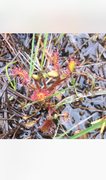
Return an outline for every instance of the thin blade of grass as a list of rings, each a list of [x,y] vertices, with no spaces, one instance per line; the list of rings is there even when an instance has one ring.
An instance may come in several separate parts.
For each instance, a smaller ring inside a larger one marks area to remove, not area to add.
[[[6,74],[9,81],[14,90],[16,90],[16,86],[14,81],[14,86],[10,79],[7,68],[8,68],[8,66],[17,62],[18,61],[16,61],[9,63],[6,67]]]
[[[71,74],[71,76],[72,84],[73,84],[76,95],[78,96],[78,95],[74,81],[73,76],[73,74]]]
[[[91,89],[91,92],[96,82],[95,79],[96,78],[92,76],[86,72],[85,73],[86,75],[87,73],[88,77],[89,75],[92,80],[92,84]]]
[[[29,76],[30,80],[32,75],[31,73],[32,71],[33,58],[34,45],[35,35],[35,33],[33,33],[32,48],[31,52],[31,56],[30,67]]]
[[[54,46],[56,46],[56,45],[62,37],[62,35],[63,37],[65,33],[62,33],[57,40]]]
[[[81,36],[77,35],[79,34],[73,33],[71,34],[73,34],[81,38]]]
[[[101,127],[101,126],[105,121],[106,123],[106,119],[104,119],[104,120],[90,127],[88,127],[88,128],[73,136],[68,138],[69,139],[75,139],[83,135],[88,133],[89,132]]]
[[[49,52],[51,42],[52,38],[52,32],[51,35],[48,47],[47,51]],[[43,68],[45,66],[47,57],[47,53],[43,63]]]
[[[47,42],[48,34],[47,32],[45,35],[45,37],[44,44],[42,57],[41,64],[41,68],[43,71],[43,63],[45,52]]]
[[[40,45],[41,33],[40,33],[37,44],[35,55],[32,67],[31,76],[32,76],[34,69],[34,67],[37,55],[39,46]]]

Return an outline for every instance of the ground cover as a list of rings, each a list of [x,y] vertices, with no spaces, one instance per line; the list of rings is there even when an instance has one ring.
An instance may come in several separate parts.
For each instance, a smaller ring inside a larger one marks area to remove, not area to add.
[[[106,34],[77,34],[73,33],[69,34],[50,34],[0,34],[0,138],[4,139],[72,139],[76,138],[85,139],[106,138],[106,99],[106,70]]]

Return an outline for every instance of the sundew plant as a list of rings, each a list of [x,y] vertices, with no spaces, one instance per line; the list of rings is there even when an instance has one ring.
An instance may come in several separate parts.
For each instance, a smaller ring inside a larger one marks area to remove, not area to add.
[[[18,93],[20,87],[24,88],[22,93],[25,100],[18,101],[19,110],[23,113],[22,117],[22,121],[26,129],[36,128],[36,133],[39,132],[43,133],[45,136],[49,134],[51,138],[55,139],[64,138],[72,139],[73,138],[86,137],[82,136],[100,127],[100,133],[103,133],[106,124],[105,119],[105,115],[94,121],[90,123],[90,126],[85,129],[80,129],[79,125],[86,121],[86,117],[85,120],[66,130],[65,127],[67,125],[72,121],[70,114],[70,109],[65,110],[65,107],[74,103],[75,101],[78,105],[87,97],[92,97],[106,94],[106,91],[103,89],[97,89],[96,82],[102,77],[98,77],[90,72],[91,71],[87,72],[84,68],[85,63],[78,54],[79,49],[73,53],[66,56],[62,56],[61,50],[63,47],[59,48],[60,43],[66,34],[58,34],[58,37],[53,39],[53,34],[33,34],[31,42],[31,50],[30,55],[24,52],[19,51],[18,55],[25,59],[22,61],[17,58],[7,65],[6,66],[6,74],[11,87],[13,91]],[[89,85],[88,91],[81,92],[79,83],[77,79],[81,76],[84,77]],[[71,133],[75,128],[79,128],[78,133]],[[79,34],[74,34],[75,36],[80,38]],[[10,98],[9,101],[13,101]],[[91,114],[90,118],[93,116]]]

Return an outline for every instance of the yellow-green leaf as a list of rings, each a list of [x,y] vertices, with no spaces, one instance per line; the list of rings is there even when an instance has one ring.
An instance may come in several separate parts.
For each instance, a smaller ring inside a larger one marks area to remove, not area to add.
[[[103,120],[104,119],[98,119],[98,120],[91,122],[91,124],[95,124]]]
[[[29,128],[33,126],[36,122],[36,120],[28,122],[24,125]]]
[[[39,76],[34,74],[32,75],[33,79],[38,80],[39,80]]]
[[[104,121],[101,127],[100,133],[102,133],[104,129],[104,128],[106,125],[106,123],[105,125],[106,121],[105,123]]]
[[[48,72],[48,76],[51,77],[58,77],[59,75],[60,74],[56,71],[55,70]]]
[[[75,62],[73,61],[72,60],[69,64],[69,68],[72,73],[73,71],[75,66]]]
[[[65,73],[63,73],[60,77],[60,79],[64,79],[67,78],[67,74]]]

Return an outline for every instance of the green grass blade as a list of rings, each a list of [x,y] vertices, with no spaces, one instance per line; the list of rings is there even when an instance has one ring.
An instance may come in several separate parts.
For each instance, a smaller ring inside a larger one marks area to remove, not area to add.
[[[48,48],[47,49],[49,53],[49,51],[52,38],[52,34],[51,32],[51,36],[49,41]],[[45,66],[46,62],[47,54],[46,56],[43,63],[43,68]]]
[[[39,46],[40,45],[41,33],[40,33],[37,44],[35,55],[32,67],[31,76],[32,76],[34,69],[34,67],[37,55]]]
[[[95,79],[95,75],[94,77],[89,74],[86,72],[85,72],[89,77],[90,75],[91,80],[92,78],[92,81],[91,92],[96,82]]]
[[[33,58],[34,45],[35,35],[35,33],[33,33],[32,48],[31,55],[30,67],[29,76],[30,80],[32,75],[31,73],[32,71]]]
[[[71,76],[72,84],[73,84],[76,95],[78,96],[78,95],[74,81],[73,76],[73,74],[71,74]]]
[[[8,66],[17,62],[18,61],[13,61],[15,62],[9,63],[6,67],[6,74],[9,81],[14,90],[16,90],[16,86],[14,81],[14,86],[10,79],[7,68],[8,68]]]
[[[62,33],[57,40],[54,46],[56,46],[56,45],[62,37],[62,35],[63,37],[65,33]]]
[[[83,135],[88,133],[89,132],[101,127],[101,124],[102,126],[103,122],[106,122],[106,119],[104,119],[104,120],[90,127],[89,127],[86,129],[77,134],[72,136],[73,137],[67,138],[70,139],[75,139]]]
[[[16,90],[16,83],[14,78],[14,90]]]
[[[45,52],[47,42],[48,34],[47,32],[45,35],[45,37],[44,44],[42,57],[41,64],[41,69],[43,69],[43,63]]]

